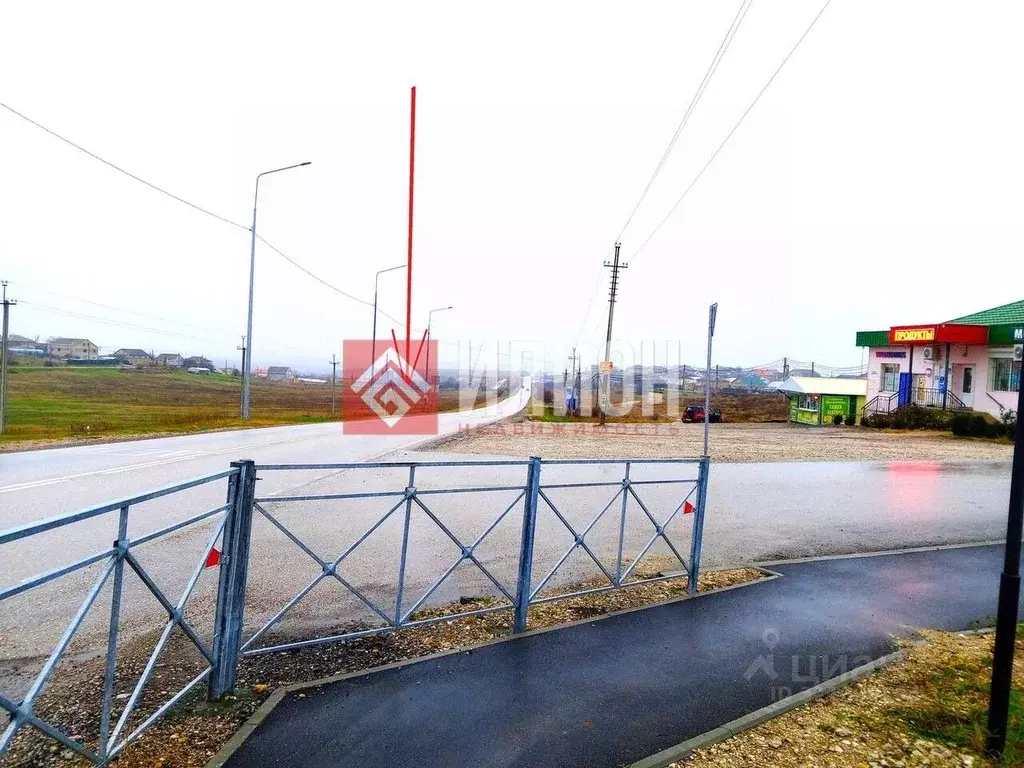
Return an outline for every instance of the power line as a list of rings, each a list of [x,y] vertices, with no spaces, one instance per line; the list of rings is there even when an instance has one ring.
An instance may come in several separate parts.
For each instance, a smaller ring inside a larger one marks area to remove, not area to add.
[[[63,315],[80,319],[85,319],[120,327],[163,335],[222,344],[222,340],[179,333],[110,319],[49,306],[20,299],[21,304],[55,314]]]
[[[730,45],[753,0],[742,0],[739,9],[709,66],[697,90],[694,94],[682,118],[655,169],[615,241],[621,241],[622,237],[664,166],[681,134],[688,123],[691,116]]]
[[[158,192],[198,211],[237,228],[248,231],[248,227],[208,210],[134,174],[63,136],[20,112],[1,102],[0,106],[16,116],[24,120],[72,147],[115,170],[144,185]]]
[[[635,260],[640,253],[673,214],[731,138],[760,99],[810,32],[832,1],[827,0],[822,7],[770,77],[724,139],[666,215],[637,249],[631,258],[631,262]]]
[[[49,290],[21,281],[11,281],[34,291],[114,311],[169,323],[180,326],[184,326],[227,336],[234,336],[234,334],[217,329],[139,312],[115,306]]]
[[[50,135],[94,159],[136,181],[176,201],[222,222],[247,232],[251,231],[249,227],[218,214],[173,193],[121,167],[58,133],[6,104],[0,103],[1,107]],[[277,254],[309,276],[340,295],[368,306],[373,306],[370,302],[361,299],[337,287],[320,277],[275,246],[263,237],[257,234],[257,239]],[[383,312],[380,312],[393,321],[398,322],[395,318]]]

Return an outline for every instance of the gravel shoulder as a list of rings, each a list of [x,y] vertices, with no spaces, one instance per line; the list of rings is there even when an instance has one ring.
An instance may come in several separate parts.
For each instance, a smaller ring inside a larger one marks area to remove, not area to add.
[[[885,431],[856,427],[830,427],[812,428],[791,424],[711,424],[711,458],[719,462],[868,461],[965,459],[1008,460],[1012,458],[1013,447],[1011,443],[972,438],[958,438],[946,433]],[[703,442],[703,424],[610,424],[604,427],[588,423],[519,422],[502,424],[459,433],[433,448],[444,452],[553,458],[690,457],[701,455]]]
[[[732,738],[696,752],[669,768],[728,768],[753,765],[795,768],[817,765],[838,768],[918,768],[965,768],[996,765],[983,755],[993,634],[982,635],[921,631],[927,642],[910,648],[906,658],[847,687]],[[1004,765],[1021,765],[1024,760],[1024,723],[1015,711],[1011,716]],[[1014,665],[1013,686],[1015,693],[1024,692],[1024,664]],[[1017,655],[1024,649],[1024,642],[1017,640]]]

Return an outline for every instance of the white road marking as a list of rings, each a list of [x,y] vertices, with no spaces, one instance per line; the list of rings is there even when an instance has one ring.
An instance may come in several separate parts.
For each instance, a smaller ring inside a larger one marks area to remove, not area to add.
[[[0,494],[53,485],[85,477],[110,475],[167,464],[185,462],[206,457],[259,449],[275,445],[300,442],[338,436],[343,431],[282,439],[240,446],[235,445],[217,450],[209,451],[182,449],[159,453],[155,460],[47,478],[0,487]],[[440,435],[420,435],[398,446],[383,451],[377,456],[382,456],[397,450],[401,450],[448,433],[443,431]],[[500,417],[509,401],[507,400],[492,406],[486,406],[478,411],[485,421],[489,418]],[[463,426],[457,422],[452,432],[456,432]],[[519,407],[522,408],[523,394],[521,391]],[[153,455],[153,449],[141,452]],[[135,450],[134,455],[138,456],[140,452]]]
[[[86,477],[108,475],[157,466],[165,464],[186,462],[200,458],[245,450],[252,450],[285,443],[293,443],[333,436],[331,435],[314,435],[266,442],[247,446],[234,446],[213,451],[176,451],[156,460],[59,476],[0,487],[0,494],[46,486]]]

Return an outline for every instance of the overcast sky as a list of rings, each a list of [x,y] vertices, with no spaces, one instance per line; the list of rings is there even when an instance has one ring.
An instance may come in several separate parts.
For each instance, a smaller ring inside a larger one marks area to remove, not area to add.
[[[456,306],[434,320],[435,337],[447,342],[542,341],[558,368],[563,348],[579,340],[587,363],[598,359],[607,295],[607,270],[599,269],[662,153],[740,4],[733,2],[216,4],[7,3],[0,26],[0,100],[111,161],[191,201],[248,227],[255,174],[308,159],[314,165],[265,179],[260,192],[258,232],[328,282],[369,301],[376,270],[405,260],[409,86],[419,86],[413,324],[423,329],[430,307]],[[614,334],[625,344],[654,341],[692,363],[702,359],[707,304],[720,302],[715,361],[746,366],[784,356],[839,365],[860,363],[854,331],[939,320],[1021,298],[1024,125],[1020,95],[1023,7],[1019,2],[834,2],[678,210],[634,260],[633,254],[685,189],[823,4],[756,0],[668,163],[622,239],[624,272]],[[89,337],[108,351],[123,346],[232,358],[245,325],[249,234],[160,196],[0,109],[0,273],[20,303],[12,312],[13,333]],[[262,245],[257,251],[254,361],[322,369],[344,338],[368,338],[372,312],[317,283]],[[381,305],[394,316],[404,316],[404,278],[399,271],[381,278]],[[454,345],[441,345],[443,363],[454,363]]]

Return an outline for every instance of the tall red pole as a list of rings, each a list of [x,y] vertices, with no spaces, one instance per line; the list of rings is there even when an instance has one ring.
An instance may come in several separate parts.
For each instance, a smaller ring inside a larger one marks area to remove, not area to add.
[[[414,187],[415,145],[416,101],[416,88],[414,85],[411,89],[410,153],[409,176],[408,225],[407,275],[407,305],[406,328],[406,344],[405,357],[408,366],[411,356],[411,310],[412,276],[413,234]]]

